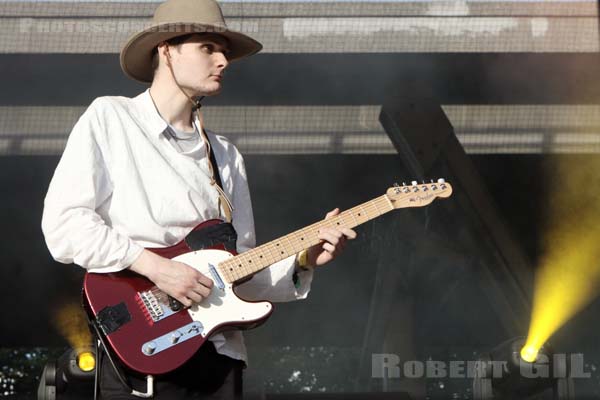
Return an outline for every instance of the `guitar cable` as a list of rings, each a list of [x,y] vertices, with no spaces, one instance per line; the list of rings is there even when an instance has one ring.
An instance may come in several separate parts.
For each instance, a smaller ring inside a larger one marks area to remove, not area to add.
[[[90,323],[92,326],[97,338],[97,345],[96,343],[98,363],[96,367],[95,377],[94,394],[94,399],[97,400],[97,392],[99,388],[100,371],[102,367],[102,359],[105,353],[118,378],[122,385],[133,394],[135,391],[132,387],[127,378],[123,375],[121,370],[117,366],[107,348],[102,337],[100,330],[95,320],[91,320]]]
[[[94,384],[94,400],[98,399],[99,384],[100,374],[99,372],[101,368],[102,362],[102,354],[100,346],[100,340],[96,338],[95,342],[95,346],[97,362],[95,371]]]

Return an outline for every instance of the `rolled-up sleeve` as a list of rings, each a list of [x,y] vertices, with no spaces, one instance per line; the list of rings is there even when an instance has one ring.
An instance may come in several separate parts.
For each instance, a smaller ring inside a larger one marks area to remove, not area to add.
[[[105,201],[110,201],[112,190],[109,171],[104,158],[100,143],[102,132],[98,109],[102,105],[96,100],[78,120],[70,135],[64,152],[55,171],[45,198],[42,220],[42,229],[49,251],[55,260],[64,263],[74,263],[86,268],[94,268],[98,272],[112,272],[121,270],[129,266],[142,252],[143,248],[128,237],[109,227],[95,210]]]
[[[296,285],[293,278],[296,267],[296,257],[292,256],[278,262],[256,274],[248,281],[236,287],[236,293],[241,297],[248,300],[266,300],[274,302],[284,302],[302,299],[306,298],[310,290],[313,277],[313,270],[301,271],[297,273]],[[232,175],[233,183],[232,201],[234,206],[233,217],[233,224],[238,235],[237,250],[241,253],[255,247],[256,243],[254,222],[246,172],[243,158],[236,149],[234,168]]]

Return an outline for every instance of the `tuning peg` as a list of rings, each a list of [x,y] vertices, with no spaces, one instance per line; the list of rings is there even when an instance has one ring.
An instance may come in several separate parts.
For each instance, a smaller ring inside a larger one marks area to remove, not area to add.
[[[412,186],[415,186],[419,183],[415,180],[413,180],[411,183]]]
[[[402,182],[402,186],[406,186],[406,183],[404,182]]]
[[[437,183],[441,184],[445,183],[445,179],[443,178],[439,178],[437,181]]]

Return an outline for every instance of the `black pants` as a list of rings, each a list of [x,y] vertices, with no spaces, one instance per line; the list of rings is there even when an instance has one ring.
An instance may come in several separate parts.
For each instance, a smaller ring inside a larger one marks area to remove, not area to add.
[[[212,342],[207,341],[193,357],[181,367],[174,371],[154,378],[154,399],[162,400],[173,399],[242,399],[242,370],[245,363],[217,353]],[[115,399],[140,399],[131,395],[127,388],[122,385],[106,355],[104,355],[101,362],[100,379],[100,399],[110,400]],[[126,374],[133,388],[141,392],[146,392],[146,381],[144,377],[131,374]]]

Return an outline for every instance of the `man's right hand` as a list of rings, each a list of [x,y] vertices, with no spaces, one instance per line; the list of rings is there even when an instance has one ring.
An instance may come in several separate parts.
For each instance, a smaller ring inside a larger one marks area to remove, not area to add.
[[[214,284],[212,280],[195,269],[186,264],[162,257],[148,250],[144,249],[141,254],[129,268],[129,269],[146,277],[154,283],[160,289],[183,304],[184,306],[189,307],[194,303],[199,303],[209,295]]]

